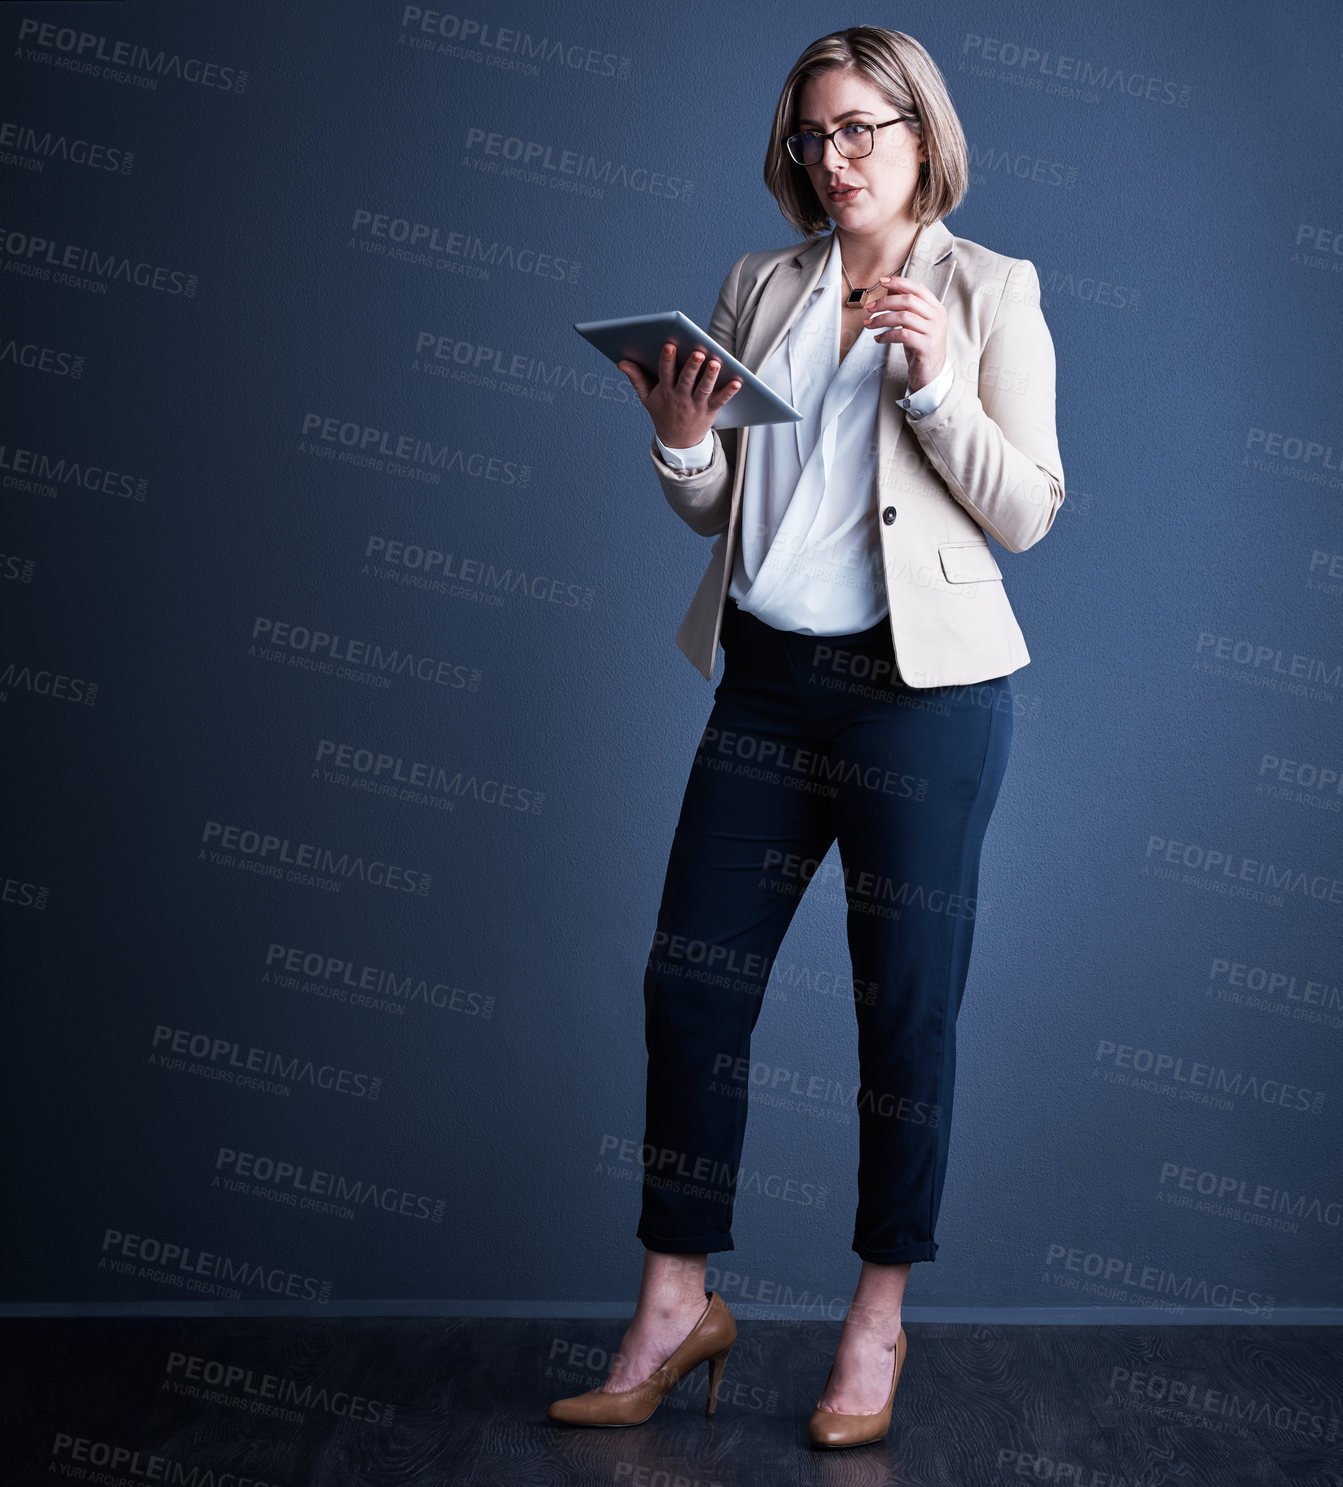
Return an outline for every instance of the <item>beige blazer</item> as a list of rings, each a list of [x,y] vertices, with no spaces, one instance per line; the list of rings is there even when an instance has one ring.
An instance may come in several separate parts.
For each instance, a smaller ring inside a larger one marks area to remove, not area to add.
[[[928,284],[946,307],[953,386],[935,412],[921,417],[896,402],[907,393],[907,361],[902,344],[888,343],[877,421],[876,500],[892,638],[899,673],[908,686],[921,688],[977,682],[1012,672],[1031,660],[986,534],[1011,553],[1026,550],[1047,533],[1066,495],[1055,427],[1055,353],[1040,306],[1039,278],[1031,260],[1010,258],[952,234],[939,220],[920,230],[902,272]],[[672,468],[650,440],[649,451],[668,503],[696,534],[715,537],[708,567],[676,636],[679,647],[706,678],[711,679],[740,526],[743,480],[751,428],[714,430],[712,462],[694,474]],[[718,342],[757,373],[782,339],[822,274],[832,238],[827,233],[809,243],[741,255],[724,280],[707,329]]]

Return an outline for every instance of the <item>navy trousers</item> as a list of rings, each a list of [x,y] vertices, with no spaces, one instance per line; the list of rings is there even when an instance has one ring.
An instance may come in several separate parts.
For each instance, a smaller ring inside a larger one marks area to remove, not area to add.
[[[982,843],[1006,767],[1013,729],[1010,677],[963,686],[911,689],[898,679],[887,620],[857,635],[815,636],[773,629],[728,599],[721,631],[726,665],[683,797],[644,981],[647,1078],[640,1241],[650,1250],[671,1254],[732,1250],[731,1224],[751,1085],[750,1043],[782,939],[810,882],[846,909],[858,1034],[858,1200],[852,1248],[865,1260],[888,1264],[935,1259],[934,1235],[947,1162],[955,1067],[955,1027],[968,971]],[[841,865],[821,863],[837,839]]]

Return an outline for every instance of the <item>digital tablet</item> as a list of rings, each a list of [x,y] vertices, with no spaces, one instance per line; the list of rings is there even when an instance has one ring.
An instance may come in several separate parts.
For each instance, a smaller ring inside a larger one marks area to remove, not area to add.
[[[637,364],[655,381],[658,377],[662,346],[669,341],[676,343],[678,375],[690,353],[701,348],[721,361],[716,388],[739,376],[743,385],[718,412],[712,426],[719,429],[802,420],[802,415],[682,312],[670,311],[638,316],[575,323],[574,329],[614,363],[627,359]]]

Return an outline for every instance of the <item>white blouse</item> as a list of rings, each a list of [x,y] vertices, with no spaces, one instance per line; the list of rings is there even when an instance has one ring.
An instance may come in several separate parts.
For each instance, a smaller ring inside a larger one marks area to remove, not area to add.
[[[845,634],[871,628],[888,613],[875,496],[877,415],[883,368],[892,343],[878,343],[874,336],[886,326],[864,327],[843,360],[839,358],[840,319],[845,292],[837,239],[832,232],[832,247],[821,278],[786,335],[756,374],[804,415],[800,422],[762,424],[753,429],[743,484],[741,526],[728,593],[741,607],[776,629],[819,635]],[[954,382],[950,361],[936,379],[898,402],[917,416],[934,411]],[[690,450],[676,450],[655,441],[664,460],[678,469],[706,467],[712,457],[712,435]]]

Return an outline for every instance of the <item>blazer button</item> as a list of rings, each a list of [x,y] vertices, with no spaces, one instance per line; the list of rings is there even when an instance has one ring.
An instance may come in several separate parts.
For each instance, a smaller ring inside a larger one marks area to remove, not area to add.
[[[892,524],[895,520],[897,515],[896,508],[889,506],[883,510],[882,515],[883,522],[888,525]]]

